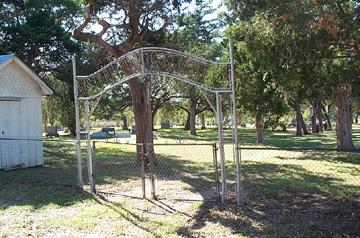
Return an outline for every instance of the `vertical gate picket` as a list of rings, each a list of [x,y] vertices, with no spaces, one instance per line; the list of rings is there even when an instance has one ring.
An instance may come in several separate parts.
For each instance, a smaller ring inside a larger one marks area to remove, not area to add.
[[[151,153],[151,155],[149,152],[149,171],[150,175],[151,189],[151,195],[152,199],[156,199],[156,191],[155,187],[154,170],[154,159],[155,153]],[[153,146],[155,145],[152,145],[152,148],[154,148]]]
[[[220,201],[220,190],[219,183],[220,185],[218,171],[217,152],[217,145],[215,142],[213,145],[213,153],[214,169],[215,177],[216,193],[218,198]]]

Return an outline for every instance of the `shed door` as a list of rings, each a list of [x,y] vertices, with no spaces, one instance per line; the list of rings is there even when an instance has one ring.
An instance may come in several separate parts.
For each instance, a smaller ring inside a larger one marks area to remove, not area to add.
[[[0,101],[0,136],[4,138],[21,138],[21,101]],[[16,166],[21,164],[22,151],[21,148],[21,141],[15,140],[5,140],[0,141],[0,162],[1,168],[9,166]]]

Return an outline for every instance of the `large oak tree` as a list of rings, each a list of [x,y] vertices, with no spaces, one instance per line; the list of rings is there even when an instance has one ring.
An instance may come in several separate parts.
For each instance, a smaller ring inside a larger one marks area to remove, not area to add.
[[[148,1],[138,0],[121,0],[117,1],[107,0],[87,0],[83,2],[86,4],[83,23],[74,30],[73,35],[77,37],[92,41],[108,50],[115,58],[119,58],[136,47],[138,42],[145,38],[151,36],[164,34],[167,27],[172,21],[171,16],[176,10],[180,10],[181,2],[190,2],[187,0],[152,0]],[[133,78],[128,81],[132,98],[136,129],[136,139],[138,143],[153,143],[152,110],[150,97],[151,95],[151,77],[145,77],[145,79]],[[131,74],[132,70],[129,64],[126,69],[124,66],[121,70],[126,74]],[[92,27],[95,23],[102,27],[99,32],[93,32]],[[145,152],[151,152],[151,149],[145,149]]]

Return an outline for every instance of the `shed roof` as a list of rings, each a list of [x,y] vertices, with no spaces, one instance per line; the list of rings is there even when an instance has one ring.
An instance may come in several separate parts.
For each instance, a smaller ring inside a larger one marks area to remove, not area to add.
[[[13,55],[14,57],[14,54],[11,54],[7,55],[0,55],[0,64],[1,64],[7,60],[8,59],[12,57]]]
[[[16,56],[14,54],[11,54],[7,55],[0,55],[0,69],[4,68],[7,65],[12,62],[14,62],[20,66],[30,77],[36,84],[38,84],[43,92],[44,95],[51,95],[54,93],[53,92],[40,78],[37,74],[36,74],[27,66]]]

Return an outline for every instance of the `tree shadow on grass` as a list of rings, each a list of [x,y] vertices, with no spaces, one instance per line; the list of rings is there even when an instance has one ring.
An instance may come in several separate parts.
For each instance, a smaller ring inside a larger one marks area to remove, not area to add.
[[[333,199],[342,198],[352,200],[356,203],[356,195],[360,195],[360,181],[355,180],[351,184],[346,184],[348,177],[344,176],[331,176],[331,174],[319,173],[311,172],[300,165],[282,164],[269,164],[262,162],[253,162],[243,164],[243,171],[245,178],[243,182],[244,190],[251,194],[251,193],[256,194],[257,197],[271,197],[278,196],[279,192],[291,195],[290,198],[311,194],[325,194],[323,195]]]
[[[218,224],[228,229],[234,234],[269,237],[279,236],[286,237],[296,235],[300,237],[316,236],[321,237],[328,237],[341,236],[345,234],[352,236],[360,235],[358,227],[359,213],[359,186],[342,184],[342,178],[317,174],[305,169],[298,165],[276,164],[257,161],[243,161],[244,185],[246,207],[242,208],[231,205],[222,206],[217,203],[204,203],[198,209],[191,222],[177,229],[177,235],[192,237],[210,235],[203,228],[209,229],[209,223]],[[31,205],[35,209],[51,204],[67,207],[80,201],[95,199],[80,190],[76,187],[76,158],[71,148],[63,148],[57,152],[55,146],[45,150],[45,161],[49,160],[45,166],[13,171],[0,171],[0,207]],[[164,185],[165,190],[171,195],[175,195],[178,190],[181,199],[185,193],[191,196],[196,193],[202,201],[209,197],[208,190],[215,190],[212,155],[211,151],[205,155],[203,160],[193,160],[200,155],[200,150],[196,149],[188,153],[188,157],[181,156],[185,151],[177,151],[173,148],[169,151],[158,150],[155,171],[157,187]],[[136,153],[129,151],[123,151],[112,148],[111,152],[105,151],[97,153],[99,161],[106,162],[103,168],[108,171],[114,168],[113,162],[106,160],[107,156],[111,158],[124,158],[116,166],[120,168],[132,161],[136,160]],[[153,232],[148,227],[145,220],[119,204],[106,201],[105,205],[110,207],[131,223],[148,232]],[[167,204],[165,199],[163,205],[156,203],[166,209],[175,212],[180,212],[175,203]],[[131,174],[115,179],[121,181],[134,179]],[[177,187],[171,182],[181,183]],[[72,152],[67,155],[66,151]]]
[[[245,208],[239,208],[232,205],[223,206],[216,203],[205,202],[198,210],[191,225],[182,226],[177,231],[178,235],[193,237],[211,235],[202,229],[208,229],[209,223],[218,224],[231,230],[233,234],[238,234],[247,236],[278,237],[297,237],[330,237],[347,235],[356,236],[360,235],[358,221],[360,217],[359,210],[359,186],[355,185],[343,184],[346,179],[320,173],[315,173],[308,170],[301,165],[268,163],[257,161],[243,161],[243,172],[245,176],[243,183],[246,204]],[[213,181],[214,173],[207,169],[212,166],[212,161],[204,162],[195,161],[190,157],[179,156],[174,148],[170,153],[156,153],[157,163],[155,170],[157,193],[160,185],[165,187],[161,192],[168,191],[168,195],[159,193],[168,199],[179,198],[186,200],[185,194],[199,194],[203,201],[209,198],[206,190],[215,189],[214,186],[205,187]],[[313,155],[305,153],[304,157],[295,158],[301,160],[317,160]],[[352,163],[353,158],[342,158],[341,162]],[[321,156],[320,161],[333,161],[328,154],[328,158]],[[172,181],[184,183],[177,188]],[[286,157],[276,156],[277,159],[288,160]],[[176,211],[176,205],[166,205]]]
[[[0,206],[4,209],[11,206],[25,206],[30,205],[32,208],[37,209],[50,204],[53,204],[61,206],[68,206],[88,198],[75,184],[76,178],[76,170],[72,169],[59,169],[43,166],[45,167],[28,168],[19,170],[7,171],[0,171]]]
[[[326,151],[318,150],[313,150],[309,149],[309,151],[303,150],[298,152],[300,152],[304,153],[300,156],[296,157],[296,160],[311,160],[315,162],[313,163],[325,161],[332,163],[345,163],[357,166],[360,165],[360,151],[347,151],[325,150]],[[284,159],[289,159],[285,156],[277,156],[277,158]],[[285,150],[281,150],[281,149],[278,151],[287,151]]]
[[[4,209],[11,206],[30,206],[35,209],[51,204],[62,206],[68,206],[88,198],[77,186],[76,150],[75,143],[44,142],[44,165],[36,167],[6,171],[0,171],[0,206]],[[86,181],[86,172],[83,171],[84,181]],[[86,168],[85,163],[82,168]]]
[[[127,208],[119,203],[110,201],[105,197],[100,194],[95,195],[97,196],[93,196],[95,201],[101,205],[105,206],[110,209],[114,211],[118,214],[124,219],[136,227],[141,229],[142,230],[148,232],[146,233],[154,234],[154,233],[151,229],[141,224],[145,224],[149,221],[147,219],[143,218],[140,216],[131,211]]]
[[[341,179],[333,177],[325,177],[310,172],[300,166],[270,164],[259,162],[253,162],[242,166],[245,177],[243,183],[243,190],[245,194],[245,208],[240,208],[233,206],[221,206],[205,203],[200,207],[193,224],[189,227],[183,227],[178,230],[178,234],[190,237],[194,237],[203,233],[202,229],[210,223],[219,223],[223,226],[231,229],[234,234],[258,237],[330,237],[348,235],[352,237],[360,235],[359,225],[358,221],[360,217],[360,186],[352,185],[343,185]],[[337,194],[344,194],[340,200]]]
[[[172,147],[164,145],[156,147],[154,151],[157,151],[154,163],[154,174],[157,192],[157,195],[170,199],[181,198],[181,191],[186,189],[186,194],[185,198],[189,199],[190,193],[200,190],[212,189],[211,196],[216,198],[216,185],[214,176],[213,157],[213,148],[211,145],[199,146],[193,146],[184,150],[184,145]],[[141,165],[138,163],[136,149],[135,145],[112,144],[110,149],[105,146],[105,144],[97,143],[95,167],[96,190],[140,197],[142,196],[142,178]],[[149,164],[145,163],[145,171],[146,181],[150,181],[150,169]],[[188,180],[193,180],[198,179],[193,183],[189,183]],[[172,196],[175,194],[179,196]]]

